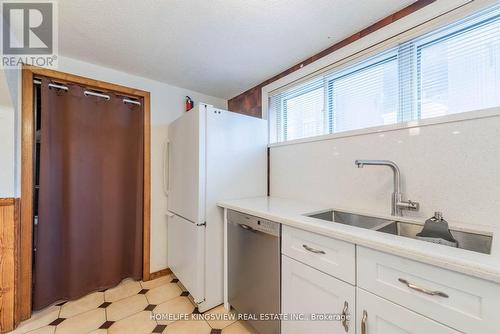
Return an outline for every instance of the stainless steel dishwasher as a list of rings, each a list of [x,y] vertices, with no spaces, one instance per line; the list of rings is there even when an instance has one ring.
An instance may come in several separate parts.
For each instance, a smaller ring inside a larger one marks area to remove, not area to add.
[[[280,248],[280,242],[281,228],[280,224],[260,218],[229,210],[228,215],[228,298],[231,305],[238,313],[255,316],[258,320],[248,320],[249,324],[255,328],[260,334],[280,334],[280,320],[260,320],[261,315],[280,313],[280,289],[281,283],[280,275],[281,271]]]

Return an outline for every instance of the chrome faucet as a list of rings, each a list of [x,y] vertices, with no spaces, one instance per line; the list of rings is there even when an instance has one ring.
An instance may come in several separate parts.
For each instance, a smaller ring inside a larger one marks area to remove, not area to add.
[[[355,160],[355,164],[358,168],[362,168],[366,165],[386,166],[391,168],[393,172],[394,186],[394,191],[392,195],[391,210],[391,215],[396,216],[402,216],[402,211],[405,210],[419,211],[419,203],[410,200],[404,201],[401,199],[403,198],[401,190],[401,173],[399,168],[394,162],[387,160]]]

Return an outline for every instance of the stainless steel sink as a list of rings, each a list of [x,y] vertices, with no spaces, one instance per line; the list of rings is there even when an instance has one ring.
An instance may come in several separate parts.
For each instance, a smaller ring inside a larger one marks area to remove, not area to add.
[[[492,241],[492,236],[488,235],[465,232],[449,229],[453,236],[458,242],[458,248],[486,254],[490,254]],[[404,222],[394,221],[376,229],[377,231],[397,235],[414,239],[417,239],[416,234],[422,230],[422,225],[415,224]]]
[[[363,228],[414,239],[417,239],[416,234],[422,230],[423,225],[409,223],[357,214],[333,210],[329,210],[323,212],[305,215],[306,216],[332,222]],[[458,248],[464,249],[485,254],[491,254],[492,235],[460,231],[451,229],[451,233],[458,242]]]
[[[392,220],[382,219],[374,217],[333,210],[308,215],[307,216],[332,222],[368,229],[375,229],[382,225],[387,223],[394,222]]]

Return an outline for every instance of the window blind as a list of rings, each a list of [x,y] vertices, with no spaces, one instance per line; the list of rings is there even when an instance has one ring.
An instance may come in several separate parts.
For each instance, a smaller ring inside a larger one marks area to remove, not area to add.
[[[340,70],[329,71],[303,82],[287,88],[269,97],[269,114],[271,142],[278,142],[408,121],[442,116],[500,106],[500,3],[457,22],[401,44],[396,48],[384,52]]]
[[[474,20],[470,24],[455,31],[434,39],[417,42],[417,65],[418,69],[420,118],[428,118],[492,107],[500,105],[500,7],[496,6],[496,14],[484,20]]]
[[[276,137],[276,141],[284,141],[320,135],[328,133],[327,124],[328,117],[325,113],[324,100],[323,78],[319,77],[296,86],[291,89],[271,97],[269,102],[270,116],[274,115],[274,120]]]
[[[379,60],[362,63],[361,67],[357,69],[350,69],[343,74],[327,77],[328,84],[327,89],[328,106],[332,114],[332,123],[331,132],[339,132],[388,124],[397,123],[398,97],[398,64],[396,55],[390,55]]]

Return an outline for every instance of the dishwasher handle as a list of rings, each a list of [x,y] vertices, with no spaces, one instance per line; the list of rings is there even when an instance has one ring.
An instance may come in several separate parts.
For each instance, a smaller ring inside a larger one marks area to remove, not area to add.
[[[245,224],[238,224],[241,228],[248,231],[254,232],[257,231],[253,228]]]

